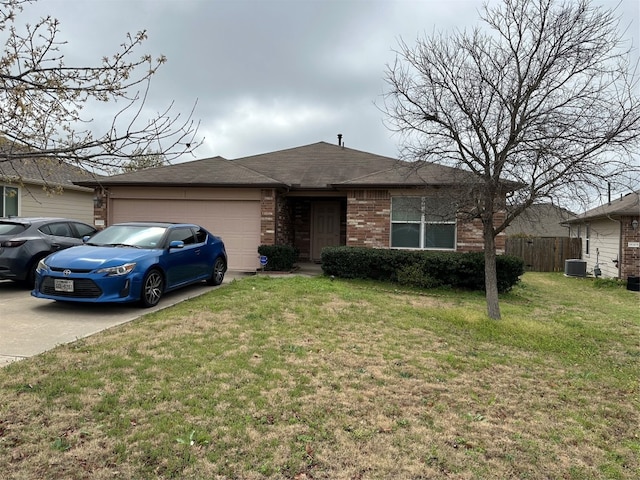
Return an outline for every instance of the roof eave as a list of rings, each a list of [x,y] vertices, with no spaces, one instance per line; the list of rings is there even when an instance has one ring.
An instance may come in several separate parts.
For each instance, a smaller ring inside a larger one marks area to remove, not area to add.
[[[39,179],[26,178],[18,179],[4,178],[0,177],[0,180],[10,185],[14,185],[18,186],[23,185],[36,185],[40,187],[53,188],[60,188],[69,190],[86,192],[91,190],[91,187],[86,187],[75,182],[71,183],[49,182]]]
[[[222,187],[231,188],[285,188],[289,185],[282,183],[270,183],[266,182],[262,183],[246,183],[248,184],[234,183],[206,182],[120,182],[116,181],[100,182],[93,181],[91,182],[73,182],[79,185],[93,188],[100,187],[121,186],[142,187],[140,186],[169,187],[214,187],[218,188]]]

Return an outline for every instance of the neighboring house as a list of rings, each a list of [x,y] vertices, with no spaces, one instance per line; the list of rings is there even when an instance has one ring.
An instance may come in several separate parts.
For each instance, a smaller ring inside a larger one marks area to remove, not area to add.
[[[586,212],[567,222],[571,230],[571,235],[582,238],[582,257],[587,263],[587,272],[594,274],[594,270],[597,264],[603,277],[625,279],[630,276],[640,276],[640,190],[639,190]]]
[[[295,246],[299,251],[301,260],[319,261],[323,247],[343,245],[389,248],[431,249],[449,251],[479,251],[483,249],[482,227],[479,221],[466,222],[457,217],[451,194],[459,188],[461,171],[431,163],[416,171],[409,163],[324,142],[233,160],[216,157],[118,175],[96,181],[84,181],[77,184],[96,188],[98,204],[95,215],[108,225],[127,220],[145,220],[189,221],[200,224],[224,239],[229,255],[229,269],[254,272],[260,265],[257,250],[260,244],[285,244]],[[504,250],[504,235],[497,238],[498,251]]]
[[[0,161],[0,216],[45,217],[65,217],[79,220],[94,225],[94,189],[77,185],[73,182],[89,179],[89,173],[82,169],[63,162],[45,159],[18,159]]]
[[[569,237],[569,227],[566,222],[572,219],[577,215],[564,208],[547,203],[532,205],[515,218],[505,230],[506,236],[541,237]]]

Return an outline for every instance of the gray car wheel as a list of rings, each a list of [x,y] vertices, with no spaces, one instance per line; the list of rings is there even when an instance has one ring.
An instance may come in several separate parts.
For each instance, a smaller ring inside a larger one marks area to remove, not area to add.
[[[222,284],[226,270],[226,265],[224,259],[219,256],[214,263],[211,277],[207,280],[207,284],[216,286]]]
[[[164,279],[160,271],[154,269],[149,271],[145,276],[143,282],[140,302],[142,306],[147,308],[157,305],[164,291]]]

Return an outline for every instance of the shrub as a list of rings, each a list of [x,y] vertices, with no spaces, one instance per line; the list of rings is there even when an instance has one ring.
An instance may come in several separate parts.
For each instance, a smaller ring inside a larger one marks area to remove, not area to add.
[[[322,251],[322,268],[325,274],[343,278],[356,278],[395,282],[422,288],[430,288],[445,286],[475,290],[485,290],[484,253],[431,252],[366,248],[362,247],[328,247]],[[519,277],[524,273],[524,263],[520,258],[509,256],[498,256],[496,264],[497,271],[498,289],[501,293],[509,291],[519,281]]]
[[[288,245],[260,245],[258,248],[258,253],[262,256],[267,256],[268,261],[263,270],[272,271],[290,271],[293,267],[298,258],[298,250],[292,246]]]
[[[434,288],[442,286],[442,282],[428,273],[424,271],[423,266],[418,264],[411,265],[407,265],[400,268],[397,273],[397,280],[399,284],[404,285],[414,286],[422,288]]]

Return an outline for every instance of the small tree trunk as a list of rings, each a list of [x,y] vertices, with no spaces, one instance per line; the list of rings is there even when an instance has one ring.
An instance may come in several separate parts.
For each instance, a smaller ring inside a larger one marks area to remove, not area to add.
[[[497,320],[501,319],[501,315],[500,311],[497,281],[496,252],[495,239],[492,226],[491,224],[485,224],[483,229],[484,235],[485,278],[485,284],[487,311],[489,318]]]

